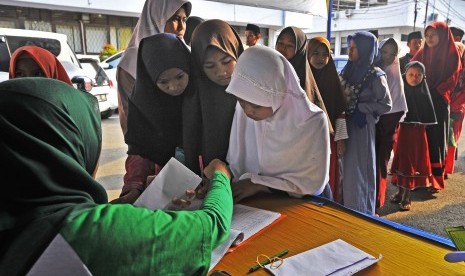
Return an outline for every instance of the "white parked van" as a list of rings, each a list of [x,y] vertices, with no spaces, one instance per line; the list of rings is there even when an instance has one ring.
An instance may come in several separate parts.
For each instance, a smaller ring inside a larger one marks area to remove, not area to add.
[[[17,48],[28,45],[33,45],[41,47],[53,53],[62,64],[67,72],[70,79],[76,76],[87,76],[75,54],[68,44],[66,35],[62,34],[47,32],[37,31],[18,29],[0,28],[0,82],[8,78],[9,65],[11,55]],[[90,93],[97,97],[99,103],[99,107],[102,115],[111,114],[111,110],[115,108],[110,105],[108,99],[108,93],[97,89],[95,91],[91,89]],[[89,78],[93,79],[93,76]]]

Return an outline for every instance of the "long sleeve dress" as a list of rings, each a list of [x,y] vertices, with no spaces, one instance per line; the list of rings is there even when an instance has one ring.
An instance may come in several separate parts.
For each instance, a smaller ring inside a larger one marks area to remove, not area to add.
[[[346,152],[343,159],[343,197],[344,205],[348,207],[364,213],[374,214],[376,202],[376,180],[375,147],[375,125],[378,119],[379,115],[383,114],[391,109],[391,101],[387,81],[385,76],[381,76],[373,79],[372,84],[368,86],[360,92],[359,99],[357,106],[360,112],[366,115],[366,123],[362,128],[358,125],[353,115],[346,118],[347,122],[347,129],[349,138],[346,141]]]

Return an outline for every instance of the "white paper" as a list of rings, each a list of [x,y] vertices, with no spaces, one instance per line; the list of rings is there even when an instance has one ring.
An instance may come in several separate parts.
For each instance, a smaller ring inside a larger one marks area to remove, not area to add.
[[[198,175],[191,171],[180,162],[174,158],[171,158],[151,183],[136,201],[133,205],[140,207],[144,207],[152,210],[159,209],[166,209],[172,205],[172,200],[175,198],[186,198],[185,191],[189,189],[193,190],[201,183],[202,179]],[[201,201],[195,200],[189,209],[193,209],[193,206],[199,206],[195,208],[201,207]]]
[[[52,241],[39,258],[28,273],[27,276],[62,276],[60,275],[75,276],[92,275],[85,265],[84,265],[79,257],[63,237],[59,233]]]
[[[276,212],[251,207],[239,204],[234,204],[233,215],[231,228],[244,233],[244,241],[272,223],[282,215]]]
[[[239,231],[232,229],[231,228],[230,234],[227,240],[212,251],[211,263],[210,266],[209,270],[211,270],[222,258],[228,251],[228,250],[231,246],[236,245],[242,241],[244,234]]]
[[[285,258],[283,264],[277,268],[271,268],[271,264],[265,266],[272,274],[277,276],[286,275],[310,275],[314,276],[325,275],[329,275],[334,276],[351,275],[379,261],[383,257],[380,255],[378,259],[357,248],[342,240],[339,239],[318,247],[293,256],[288,258]]]

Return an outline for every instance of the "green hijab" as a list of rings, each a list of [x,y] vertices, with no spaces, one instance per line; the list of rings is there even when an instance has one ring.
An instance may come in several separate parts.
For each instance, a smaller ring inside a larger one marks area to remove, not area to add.
[[[0,275],[25,274],[61,228],[66,218],[71,211],[92,207],[98,204],[107,202],[107,196],[103,187],[93,179],[92,174],[98,163],[101,147],[101,123],[97,100],[90,94],[79,91],[60,81],[43,78],[25,78],[6,81],[0,84],[0,157],[2,181],[2,192],[0,196]]]

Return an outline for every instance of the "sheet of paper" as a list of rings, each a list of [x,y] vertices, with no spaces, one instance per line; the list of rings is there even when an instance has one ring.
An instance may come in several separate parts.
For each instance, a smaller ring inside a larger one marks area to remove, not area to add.
[[[231,228],[244,233],[244,241],[272,223],[282,215],[276,212],[251,207],[239,204],[234,204],[233,215]]]
[[[383,257],[376,258],[357,248],[342,240],[339,239],[334,241],[285,259],[282,265],[277,268],[272,268],[272,265],[267,265],[265,266],[272,274],[277,276],[288,275],[313,275],[311,276],[327,275],[336,276],[351,275],[379,261]]]
[[[465,227],[463,226],[460,226],[456,227],[449,227],[445,229],[455,246],[456,246],[457,250],[464,251],[465,251]]]
[[[239,231],[232,229],[231,228],[230,234],[227,240],[222,244],[213,250],[212,253],[211,262],[209,270],[211,270],[223,257],[228,251],[228,250],[232,245],[240,243],[243,239],[244,234]]]
[[[26,276],[57,276],[62,275],[77,276],[92,275],[75,252],[64,238],[59,233],[52,241],[36,262]]]
[[[201,183],[202,179],[198,175],[191,171],[185,166],[174,158],[171,158],[151,183],[136,201],[133,205],[140,207],[144,207],[152,210],[159,209],[166,209],[171,206],[172,201],[175,197],[180,198],[186,198],[185,191],[189,189],[193,190]],[[200,206],[199,202],[195,202],[196,206]]]

